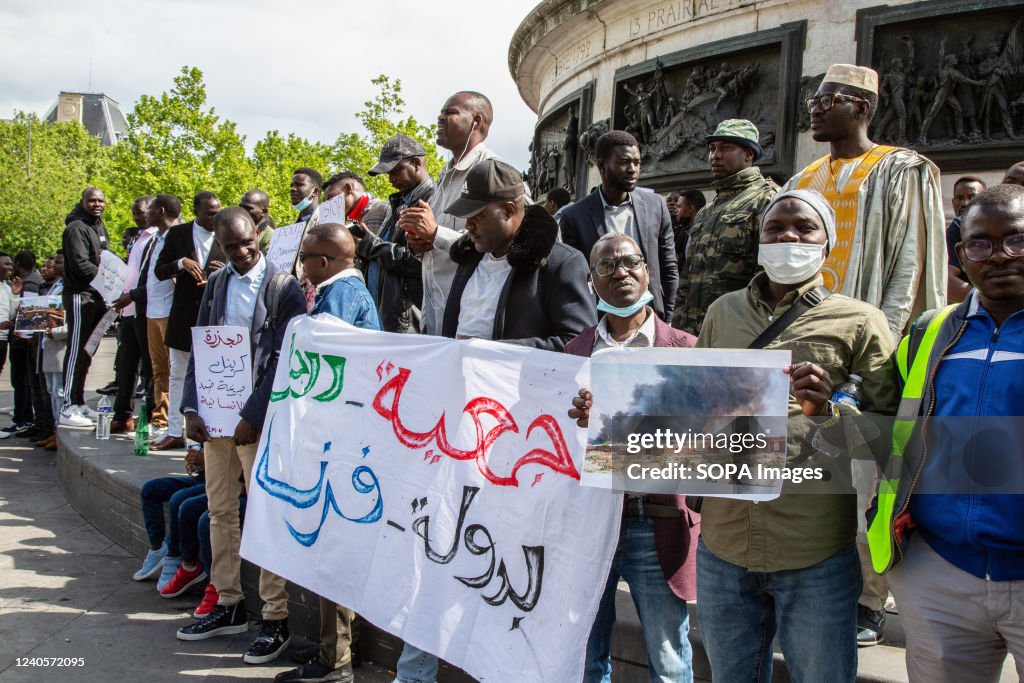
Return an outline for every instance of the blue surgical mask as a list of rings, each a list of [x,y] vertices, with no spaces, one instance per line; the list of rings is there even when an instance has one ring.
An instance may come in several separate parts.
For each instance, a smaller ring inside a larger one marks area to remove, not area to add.
[[[311,197],[307,197],[297,204],[293,204],[293,209],[301,213],[304,210],[310,205],[312,199]]]
[[[599,297],[597,308],[600,311],[612,315],[625,318],[633,316],[645,307],[649,303],[654,299],[653,294],[647,289],[634,303],[627,307],[621,308],[615,307],[609,304]]]

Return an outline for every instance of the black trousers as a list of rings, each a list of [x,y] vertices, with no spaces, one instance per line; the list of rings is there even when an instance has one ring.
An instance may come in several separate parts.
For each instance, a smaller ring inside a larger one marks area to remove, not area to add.
[[[94,292],[71,293],[65,290],[62,295],[69,335],[64,363],[64,377],[65,407],[72,405],[85,405],[84,386],[92,358],[84,349],[87,340],[106,311],[106,305],[98,294]]]
[[[34,364],[34,357],[29,353],[32,348],[25,339],[13,338],[13,331],[11,331],[12,338],[9,342],[10,378],[14,394],[14,404],[13,423],[18,424],[32,423],[34,415],[32,405],[30,362]]]
[[[52,431],[54,424],[49,394],[46,387],[45,378],[40,370],[40,352],[39,345],[41,334],[35,334],[35,343],[30,346],[29,353],[29,380],[33,412],[33,426],[37,429],[45,432]]]
[[[35,416],[34,426],[48,434],[54,431],[56,424],[56,416],[53,415],[51,398],[45,375],[41,370],[41,362],[37,362],[35,377],[37,381],[34,386],[33,401]],[[43,403],[37,403],[37,398]]]
[[[119,331],[120,343],[118,354],[118,366],[116,370],[117,392],[113,408],[113,420],[124,420],[133,415],[133,400],[137,379],[141,377],[146,388],[147,407],[152,407],[152,369],[148,349],[148,336],[146,332],[146,319],[138,316],[122,317]]]

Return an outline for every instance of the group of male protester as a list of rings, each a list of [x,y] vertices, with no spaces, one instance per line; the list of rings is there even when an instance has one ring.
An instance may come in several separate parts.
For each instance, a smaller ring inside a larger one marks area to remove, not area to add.
[[[642,162],[639,143],[625,131],[608,131],[594,145],[600,184],[577,202],[556,191],[535,205],[520,173],[484,145],[494,117],[486,96],[460,91],[445,102],[438,117],[437,143],[453,155],[436,180],[428,173],[421,143],[401,134],[386,142],[370,175],[386,174],[396,192],[384,200],[370,197],[360,176],[348,170],[326,179],[312,167],[294,171],[289,192],[304,233],[292,268],[278,268],[263,255],[273,235],[266,192],[253,190],[228,209],[209,191],[194,196],[192,222],[181,223],[181,202],[169,193],[137,199],[133,212],[140,231],[129,251],[127,292],[114,304],[123,313],[114,432],[133,431],[132,402],[139,367],[151,375],[155,450],[183,448],[186,437],[200,444],[208,509],[209,564],[169,554],[161,503],[186,485],[148,502],[147,528],[153,546],[136,578],[157,576],[161,594],[177,594],[210,578],[196,622],[178,630],[178,639],[196,640],[248,630],[240,574],[240,499],[249,483],[286,326],[296,316],[328,314],[365,329],[483,339],[584,356],[605,348],[678,347],[790,350],[790,458],[815,462],[827,456],[809,447],[801,417],[821,418],[834,435],[843,431],[841,418],[869,412],[911,422],[928,416],[1017,416],[1016,365],[1024,355],[1014,326],[1024,305],[1024,187],[1024,165],[1014,166],[997,188],[968,177],[957,183],[955,223],[945,230],[937,167],[914,151],[872,143],[866,131],[878,105],[878,74],[863,66],[833,65],[807,106],[813,140],[829,143],[829,152],[779,187],[755,166],[762,154],[757,127],[742,118],[723,121],[706,138],[714,197],[690,191],[665,198],[637,188]],[[610,681],[616,586],[625,579],[638,610],[653,681],[692,681],[687,601],[694,598],[714,679],[770,681],[776,635],[793,680],[854,681],[858,646],[881,642],[890,588],[904,621],[911,681],[995,680],[1009,649],[1024,676],[1024,506],[1021,496],[985,493],[965,484],[953,491],[939,479],[952,463],[974,462],[1001,446],[1005,471],[1024,478],[1015,425],[1003,420],[1000,434],[924,441],[919,426],[894,436],[892,459],[857,469],[844,495],[783,494],[772,502],[708,498],[699,507],[679,496],[627,495],[618,545],[586,650],[586,681]],[[106,307],[89,285],[107,241],[102,191],[90,187],[70,217],[64,240],[63,288],[68,338],[59,422],[89,424],[82,388],[89,361],[82,344]],[[250,328],[253,387],[232,437],[211,437],[199,413],[190,329],[215,324]],[[352,681],[353,612],[322,598],[320,651],[278,681]],[[285,580],[263,569],[258,586],[263,605],[259,633],[243,657],[248,664],[274,661],[290,644]],[[398,663],[399,683],[434,682],[437,657],[406,644]],[[860,409],[831,401],[832,390],[855,375],[862,380]],[[320,222],[319,204],[343,195],[346,224]],[[568,414],[586,428],[593,395],[582,387]]]

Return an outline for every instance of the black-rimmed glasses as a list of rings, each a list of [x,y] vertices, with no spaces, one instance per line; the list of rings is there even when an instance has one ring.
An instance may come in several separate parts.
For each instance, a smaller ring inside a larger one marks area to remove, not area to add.
[[[830,110],[834,105],[836,101],[845,101],[864,102],[868,101],[862,98],[841,93],[828,93],[812,96],[805,101],[808,112],[811,112],[816,103],[822,112]]]
[[[608,258],[598,260],[591,269],[596,275],[603,277],[610,276],[621,265],[626,271],[631,272],[638,270],[644,262],[643,256],[637,254],[629,254],[616,258]]]
[[[1014,258],[1024,256],[1024,233],[1019,233],[1007,237],[1001,240],[977,239],[965,240],[959,243],[967,259],[976,262],[981,262],[989,259],[998,246],[1007,256]]]

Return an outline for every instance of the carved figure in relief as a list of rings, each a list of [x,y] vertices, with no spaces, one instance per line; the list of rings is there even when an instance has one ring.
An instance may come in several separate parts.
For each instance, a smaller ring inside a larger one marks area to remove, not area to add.
[[[562,145],[562,159],[563,181],[562,186],[573,192],[576,177],[578,141],[579,133],[579,120],[575,110],[575,106],[569,106],[568,119]]]
[[[952,53],[943,55],[935,77],[935,84],[937,88],[922,124],[919,145],[927,145],[927,131],[944,107],[948,107],[953,113],[956,137],[957,141],[965,141],[963,108],[956,95],[957,86],[963,84],[983,86],[983,82],[968,78],[958,68],[958,57]]]
[[[594,156],[594,150],[597,139],[602,135],[609,130],[610,119],[603,119],[593,123],[579,136],[579,148],[586,153],[588,165],[596,163]]]
[[[634,123],[640,133],[638,137],[641,144],[645,144],[653,141],[654,134],[658,127],[653,101],[654,95],[654,88],[646,89],[642,84],[638,84],[636,88],[632,88],[628,83],[624,83],[623,88],[633,97],[633,112],[636,119]]]
[[[998,113],[1004,130],[1011,139],[1017,139],[1013,126],[1007,89],[1007,84],[1018,71],[1001,52],[998,43],[993,42],[989,44],[986,58],[978,66],[978,75],[986,80],[982,96],[982,110],[981,114],[985,139],[991,139],[991,118],[993,107],[998,107]]]

